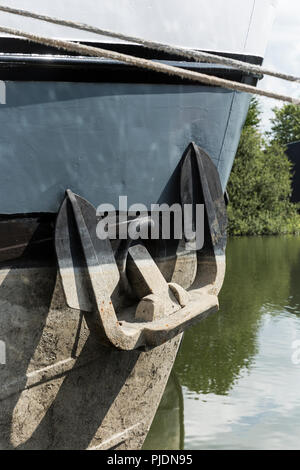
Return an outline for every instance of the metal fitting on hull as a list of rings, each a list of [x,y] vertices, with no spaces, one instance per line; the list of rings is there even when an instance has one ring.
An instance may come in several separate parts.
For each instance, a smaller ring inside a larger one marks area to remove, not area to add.
[[[144,244],[132,244],[127,242],[127,252],[121,264],[117,263],[110,239],[99,239],[96,233],[97,217],[95,208],[87,201],[69,190],[58,214],[55,236],[57,258],[67,303],[71,307],[85,311],[86,320],[92,331],[97,333],[102,342],[121,350],[148,349],[156,347],[173,338],[189,326],[205,318],[219,308],[217,296],[223,281],[225,266],[224,252],[226,240],[226,212],[223,194],[217,170],[206,153],[192,143],[188,147],[183,156],[181,166],[180,197],[182,206],[189,204],[194,207],[199,203],[204,204],[206,229],[203,248],[198,250],[194,240],[185,236],[178,245],[173,261],[175,261],[170,284],[158,267],[160,263],[169,264],[167,259],[153,258]],[[128,305],[119,305],[117,314],[113,304],[114,293],[121,294],[128,287],[134,300]],[[186,275],[192,270],[196,273],[186,284]],[[150,245],[158,245],[161,241],[150,240]],[[196,226],[195,220],[190,220],[192,227]],[[127,257],[127,275],[124,269]],[[192,212],[190,218],[196,217]]]

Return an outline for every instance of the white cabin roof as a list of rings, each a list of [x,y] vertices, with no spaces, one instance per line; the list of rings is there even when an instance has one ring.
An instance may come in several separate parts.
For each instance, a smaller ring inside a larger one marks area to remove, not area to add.
[[[247,54],[263,57],[273,20],[276,0],[133,0],[6,0],[5,5],[17,8],[21,8],[56,17],[85,23],[111,30],[179,46],[203,50]],[[57,38],[73,40],[109,42],[122,42],[110,38],[9,14],[0,12],[0,25],[21,29],[29,32]]]

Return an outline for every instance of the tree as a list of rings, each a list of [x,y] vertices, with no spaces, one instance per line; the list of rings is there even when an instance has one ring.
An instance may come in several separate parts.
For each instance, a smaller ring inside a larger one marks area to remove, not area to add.
[[[283,145],[300,140],[300,106],[295,105],[291,104],[286,104],[280,108],[276,107],[273,110],[275,116],[271,120],[272,125],[271,130],[268,134],[271,141],[275,141]]]
[[[249,108],[246,119],[244,125],[244,127],[250,127],[256,129],[258,129],[260,122],[261,111],[257,97],[253,97],[250,102]]]
[[[296,232],[300,230],[300,218],[297,212],[297,207],[289,201],[291,191],[291,164],[285,154],[285,148],[278,141],[274,140],[267,144],[258,129],[260,118],[260,112],[257,100],[252,100],[247,118],[244,126],[228,186],[230,203],[228,207],[229,233],[233,235],[253,235],[274,234]]]

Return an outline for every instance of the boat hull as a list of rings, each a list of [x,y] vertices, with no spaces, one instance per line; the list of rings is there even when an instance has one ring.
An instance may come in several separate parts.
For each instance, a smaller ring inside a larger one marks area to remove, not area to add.
[[[15,82],[6,82],[7,105],[0,107],[1,138],[0,143],[0,186],[5,198],[0,198],[0,214],[56,213],[64,197],[64,192],[68,188],[90,201],[96,207],[105,202],[119,209],[119,196],[127,196],[128,207],[133,204],[142,203],[150,210],[151,204],[178,202],[179,163],[183,153],[189,143],[194,142],[207,152],[218,169],[223,190],[226,186],[249,104],[249,95],[217,88],[198,85],[165,84]]]
[[[171,373],[162,398],[153,422],[143,446],[143,450],[184,450],[184,400],[181,385],[173,369]]]

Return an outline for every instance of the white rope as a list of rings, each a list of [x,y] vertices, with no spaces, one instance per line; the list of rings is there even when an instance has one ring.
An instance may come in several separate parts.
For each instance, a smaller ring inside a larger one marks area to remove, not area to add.
[[[300,77],[275,71],[259,66],[246,63],[242,61],[224,57],[217,55],[188,49],[181,47],[172,46],[155,41],[151,41],[121,33],[117,33],[109,30],[99,28],[85,24],[56,18],[21,9],[17,9],[0,5],[0,11],[44,21],[58,25],[64,26],[81,30],[100,35],[114,38],[129,42],[137,43],[145,47],[192,59],[198,62],[205,61],[209,63],[215,63],[233,67],[248,73],[267,75],[289,81],[300,83]]]
[[[55,39],[33,34],[19,30],[0,26],[0,31],[10,35],[27,38],[30,41],[84,55],[96,57],[103,57],[123,62],[136,67],[139,67],[153,71],[164,73],[197,82],[204,83],[208,85],[221,87],[236,91],[244,92],[267,97],[294,104],[300,105],[300,100],[292,97],[258,89],[252,86],[196,72],[183,69],[141,58],[140,58],[117,52],[62,40]]]

